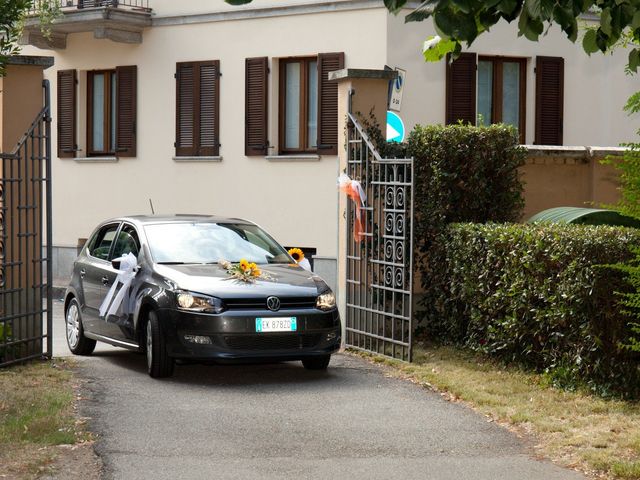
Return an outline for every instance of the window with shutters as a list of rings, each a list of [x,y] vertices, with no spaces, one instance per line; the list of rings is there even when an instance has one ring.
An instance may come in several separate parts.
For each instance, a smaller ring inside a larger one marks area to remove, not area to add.
[[[284,154],[311,153],[326,154],[337,154],[338,129],[337,106],[337,83],[328,81],[329,73],[344,67],[344,53],[323,53],[313,57],[296,57],[279,60],[279,153]]]
[[[176,69],[176,156],[219,156],[219,79],[220,75],[219,61],[186,62],[178,63]]]
[[[134,65],[108,70],[96,70],[87,72],[87,107],[86,147],[88,156],[113,156],[132,157],[136,155],[136,97],[137,69]]]
[[[490,56],[478,56],[474,53],[462,53],[460,57],[447,65],[447,125],[461,121],[473,124],[484,123],[484,124],[501,123],[513,125],[518,129],[521,143],[525,143],[526,97],[526,59]]]

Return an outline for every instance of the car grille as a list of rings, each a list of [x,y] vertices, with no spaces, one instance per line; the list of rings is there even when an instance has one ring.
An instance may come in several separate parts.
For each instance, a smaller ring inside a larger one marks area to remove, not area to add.
[[[286,334],[262,334],[258,335],[232,335],[223,337],[225,342],[229,348],[239,350],[293,350],[307,348],[313,348],[320,342],[321,334],[304,334],[300,335]]]
[[[228,310],[267,310],[266,297],[264,298],[228,299],[224,299],[224,303]],[[279,297],[281,304],[280,309],[290,309],[311,308],[315,308],[316,302],[316,297]]]

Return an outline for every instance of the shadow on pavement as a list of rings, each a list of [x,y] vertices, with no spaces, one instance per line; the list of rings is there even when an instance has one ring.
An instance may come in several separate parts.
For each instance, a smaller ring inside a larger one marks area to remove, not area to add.
[[[290,362],[229,365],[177,364],[173,375],[171,378],[155,380],[169,383],[208,386],[243,386],[277,384],[293,384],[326,382],[337,378],[338,369],[331,367],[335,364],[341,363],[334,358],[327,371],[316,371],[304,369],[300,361]],[[124,351],[115,351],[95,352],[93,357],[103,359],[115,367],[126,369],[144,379],[148,379],[146,360],[146,355]]]

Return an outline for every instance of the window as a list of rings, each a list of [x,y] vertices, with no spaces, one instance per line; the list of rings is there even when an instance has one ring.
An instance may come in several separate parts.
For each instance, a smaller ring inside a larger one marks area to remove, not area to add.
[[[90,155],[102,155],[115,154],[116,144],[115,136],[116,130],[115,126],[117,107],[115,102],[116,98],[116,70],[104,70],[102,71],[91,71],[87,73],[87,115],[88,119],[87,138],[87,150]]]
[[[86,92],[86,152],[88,156],[105,156],[136,157],[137,66],[124,66],[113,69],[96,70],[86,72]],[[57,98],[58,118],[58,154],[60,158],[75,157],[80,150],[76,140],[77,120],[77,70],[64,70],[58,72],[58,94]]]
[[[90,240],[88,249],[89,255],[102,260],[108,260],[112,244],[119,226],[119,224],[110,224],[103,227],[97,232],[92,240]]]
[[[525,143],[526,98],[526,59],[490,56],[478,56],[474,53],[461,53],[456,60],[447,62],[446,90],[446,124],[461,122],[476,124],[478,115],[482,116],[482,120],[485,124],[502,122],[516,126],[519,130],[521,143]],[[536,58],[535,125],[535,143],[545,145],[562,145],[563,115],[563,82],[564,59],[557,57],[540,57]]]
[[[318,66],[317,57],[280,60],[280,88],[279,92],[280,108],[280,126],[279,130],[280,134],[279,143],[281,153],[312,152],[317,151],[318,85]]]
[[[134,227],[128,224],[124,224],[117,237],[112,258],[119,258],[126,254],[131,253],[137,257],[140,249],[140,243],[138,239],[138,235]]]
[[[283,58],[279,62],[277,93],[278,99],[278,153],[287,154],[313,153],[337,155],[338,124],[337,103],[337,83],[329,81],[329,73],[344,67],[344,53],[337,53],[323,53],[316,56]],[[267,155],[269,147],[268,130],[268,57],[246,58],[245,137],[245,155]]]
[[[177,63],[176,72],[176,156],[219,156],[219,79],[220,75],[219,66],[219,61],[188,62]]]
[[[525,143],[525,113],[526,91],[526,59],[499,57],[491,57],[479,56],[477,70],[477,112],[484,124],[503,123],[515,126],[519,130],[521,143]]]

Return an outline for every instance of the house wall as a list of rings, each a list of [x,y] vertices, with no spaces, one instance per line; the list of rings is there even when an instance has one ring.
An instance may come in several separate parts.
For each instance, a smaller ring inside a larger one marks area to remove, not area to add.
[[[407,70],[401,115],[409,132],[415,124],[444,123],[445,114],[445,63],[424,63],[421,54],[422,41],[434,32],[430,21],[405,24],[403,16],[390,16],[380,1],[350,0],[255,0],[248,6],[236,7],[208,0],[177,2],[173,0],[151,0],[153,27],[145,29],[142,44],[127,44],[95,39],[92,32],[69,34],[66,49],[46,52],[55,56],[55,68],[45,72],[52,86],[54,128],[53,137],[54,153],[56,144],[56,71],[71,68],[78,69],[78,137],[81,157],[86,155],[86,71],[126,65],[138,65],[137,158],[121,158],[116,162],[97,162],[93,159],[54,159],[54,268],[60,284],[65,284],[75,254],[78,238],[86,237],[97,222],[107,217],[150,212],[149,198],[158,213],[207,213],[243,217],[259,223],[283,244],[317,248],[316,268],[334,285],[336,274],[338,197],[335,182],[339,172],[337,156],[321,156],[316,159],[255,157],[244,156],[244,73],[246,57],[266,56],[270,57],[269,124],[271,145],[277,145],[278,57],[313,55],[318,53],[344,51],[346,68],[381,69],[386,65]],[[614,146],[635,136],[636,127],[621,110],[628,96],[637,89],[637,79],[624,76],[625,52],[587,57],[578,44],[573,45],[554,29],[537,44],[516,36],[516,25],[498,25],[475,42],[471,50],[483,54],[528,57],[527,80],[526,142],[534,143],[535,55],[561,56],[565,59],[564,144]],[[220,122],[220,162],[178,162],[174,160],[175,122],[175,62],[220,59]],[[566,182],[580,184],[572,175],[553,176],[560,190]],[[543,174],[527,171],[530,192]],[[24,53],[41,54],[42,50],[25,46]]]
[[[538,212],[551,208],[564,206],[583,207],[598,207],[617,203],[620,197],[620,185],[618,173],[612,165],[602,165],[601,160],[610,155],[620,156],[623,149],[610,149],[575,147],[556,148],[552,147],[530,147],[526,163],[520,170],[524,184],[525,206],[522,219],[525,221]]]
[[[24,133],[28,130],[35,117],[43,107],[42,86],[42,67],[26,65],[7,65],[7,76],[0,78],[0,152],[11,153]]]
[[[213,2],[210,0],[192,0],[186,1],[164,0],[150,0],[149,3],[155,13],[158,17],[207,14],[220,12],[225,13],[237,11],[251,11],[262,8],[273,8],[324,4],[331,5],[336,5],[349,3],[353,3],[352,0],[317,0],[313,1],[307,0],[253,0],[250,4],[238,6],[232,6],[220,0]]]
[[[324,52],[344,51],[346,65],[353,68],[384,65],[386,38],[386,9],[374,10],[318,13],[270,18],[153,27],[144,31],[143,44],[133,45],[94,39],[92,33],[69,34],[66,49],[54,51],[56,68],[46,72],[56,93],[57,70],[78,69],[79,144],[81,157],[85,155],[86,117],[86,71],[128,65],[138,65],[137,158],[121,158],[116,162],[98,162],[90,158],[54,159],[54,237],[57,283],[63,283],[70,272],[78,238],[87,236],[100,220],[118,215],[150,213],[149,198],[157,213],[206,213],[250,219],[261,225],[283,244],[317,248],[317,268],[335,285],[335,260],[337,252],[337,155],[322,155],[315,159],[248,157],[244,155],[245,88],[245,57],[270,56],[270,138],[272,146],[277,143],[277,57],[313,55]],[[220,59],[220,116],[221,162],[177,162],[174,158],[175,124],[175,62]],[[57,105],[53,101],[53,119],[57,113]],[[56,135],[54,127],[53,142],[55,153]],[[28,46],[25,51],[40,51]]]
[[[637,124],[630,121],[623,109],[627,99],[639,88],[638,77],[625,75],[624,70],[627,60],[628,52],[621,48],[609,55],[595,54],[589,56],[584,53],[580,39],[573,45],[558,28],[551,28],[546,36],[542,36],[537,43],[517,36],[517,21],[510,24],[502,23],[492,27],[491,32],[479,37],[467,51],[485,55],[497,55],[527,58],[526,97],[526,143],[534,144],[535,126],[535,56],[555,56],[564,58],[564,145],[584,145],[617,146],[636,137]],[[421,54],[422,44],[429,36],[436,35],[431,21],[404,23],[405,12],[395,17],[390,14],[388,25],[387,65],[407,70],[401,116],[409,133],[416,124],[445,123],[445,110],[446,66],[444,61],[433,63],[424,61]]]

